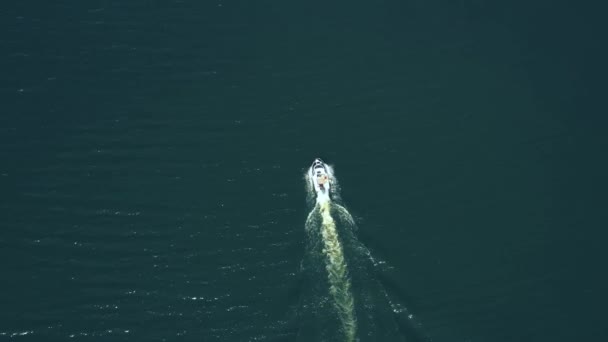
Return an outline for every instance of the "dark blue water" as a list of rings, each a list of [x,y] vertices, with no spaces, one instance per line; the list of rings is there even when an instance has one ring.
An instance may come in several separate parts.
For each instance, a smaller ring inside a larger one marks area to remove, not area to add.
[[[335,165],[344,201],[359,226],[350,246],[362,244],[377,262],[350,261],[353,280],[362,279],[377,292],[354,292],[378,301],[367,311],[398,330],[390,339],[449,341],[569,341],[605,339],[606,276],[604,270],[606,142],[603,97],[606,52],[602,8],[556,2],[486,4],[482,2],[420,1],[364,3],[299,3],[228,1],[30,1],[5,4],[2,9],[0,108],[0,256],[3,270],[0,297],[0,340],[289,341],[298,339],[311,275],[301,271],[301,262],[307,261],[305,223],[308,213],[303,175],[315,156]],[[369,340],[387,340],[369,331]]]

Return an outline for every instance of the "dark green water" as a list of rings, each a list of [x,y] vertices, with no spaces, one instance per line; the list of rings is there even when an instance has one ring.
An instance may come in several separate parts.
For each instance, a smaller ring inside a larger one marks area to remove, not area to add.
[[[292,341],[297,337],[299,305],[307,293],[299,266],[306,254],[304,224],[309,210],[302,175],[316,156],[335,165],[344,201],[359,224],[356,241],[367,247],[379,263],[366,269],[368,281],[380,284],[398,308],[393,316],[403,338],[414,325],[414,338],[443,341],[573,341],[607,339],[605,288],[606,168],[605,51],[602,9],[550,1],[497,3],[441,1],[319,2],[240,1],[16,1],[1,10],[0,157],[0,254],[2,269],[0,300],[0,340],[259,341]],[[380,299],[370,311],[385,314],[392,309]]]

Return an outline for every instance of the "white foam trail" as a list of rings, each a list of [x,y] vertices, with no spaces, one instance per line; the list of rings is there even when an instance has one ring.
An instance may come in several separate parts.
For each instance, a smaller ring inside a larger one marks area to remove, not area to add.
[[[327,263],[326,268],[328,272],[328,278],[330,286],[330,292],[335,302],[335,305],[341,320],[343,329],[346,336],[346,341],[354,341],[356,334],[356,320],[354,312],[354,300],[351,291],[351,285],[348,273],[347,265],[344,259],[343,249],[336,230],[336,226],[330,211],[331,202],[327,201],[319,204],[319,211],[322,217],[321,230],[321,234],[323,238],[324,247],[323,251],[326,256]]]

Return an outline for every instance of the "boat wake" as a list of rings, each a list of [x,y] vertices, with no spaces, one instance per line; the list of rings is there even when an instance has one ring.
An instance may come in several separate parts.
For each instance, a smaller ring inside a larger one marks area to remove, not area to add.
[[[372,341],[379,340],[402,341],[406,339],[399,329],[396,314],[400,305],[395,305],[374,275],[376,263],[368,249],[355,236],[356,225],[351,214],[341,203],[338,183],[332,167],[326,164],[320,159],[315,159],[305,175],[308,202],[311,208],[305,226],[308,238],[305,258],[302,262],[302,273],[305,275],[301,302],[300,327],[298,334],[299,340],[308,341]]]
[[[320,229],[323,244],[322,249],[325,259],[329,292],[333,300],[334,307],[338,315],[345,341],[355,341],[357,325],[354,309],[354,301],[351,289],[351,283],[349,277],[347,263],[346,265],[342,244],[338,236],[335,222],[331,214],[331,201],[320,202],[313,212],[321,216]],[[306,229],[309,230],[315,229],[318,221],[313,219],[309,219],[306,224]]]

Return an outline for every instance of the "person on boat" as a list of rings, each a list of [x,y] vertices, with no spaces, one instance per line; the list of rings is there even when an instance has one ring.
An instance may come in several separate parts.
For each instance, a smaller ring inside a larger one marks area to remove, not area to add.
[[[317,181],[320,187],[323,188],[324,188],[324,184],[328,182],[328,176],[324,174],[323,175],[319,175],[317,178]]]

